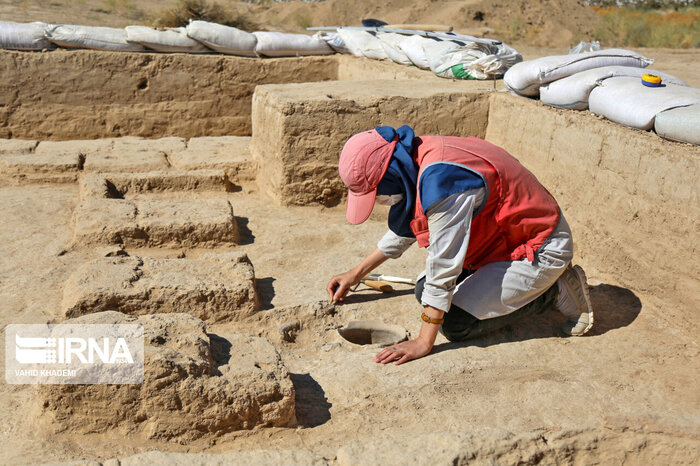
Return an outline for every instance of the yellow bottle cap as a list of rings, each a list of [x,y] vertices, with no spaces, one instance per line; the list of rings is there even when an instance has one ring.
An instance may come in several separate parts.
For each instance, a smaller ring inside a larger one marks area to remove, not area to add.
[[[642,77],[642,84],[649,87],[656,87],[660,86],[662,80],[659,76],[650,74],[644,74]]]

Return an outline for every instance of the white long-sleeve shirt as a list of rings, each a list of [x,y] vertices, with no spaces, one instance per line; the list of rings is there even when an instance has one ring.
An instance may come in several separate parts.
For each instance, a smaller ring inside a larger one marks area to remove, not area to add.
[[[425,213],[428,219],[430,235],[430,244],[427,248],[428,256],[426,260],[426,279],[422,297],[422,304],[431,306],[446,312],[449,310],[457,279],[461,273],[469,242],[471,221],[475,212],[480,208],[485,200],[486,192],[485,188],[478,188],[449,196],[431,205]],[[376,245],[387,258],[398,258],[415,242],[415,238],[402,238],[389,230]]]

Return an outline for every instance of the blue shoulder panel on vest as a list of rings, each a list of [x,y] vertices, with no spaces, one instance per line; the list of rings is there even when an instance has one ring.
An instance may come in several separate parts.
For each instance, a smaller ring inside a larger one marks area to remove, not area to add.
[[[485,187],[484,180],[477,174],[467,169],[452,164],[440,163],[435,163],[427,167],[420,176],[419,193],[424,213],[435,203],[451,195],[471,190]]]

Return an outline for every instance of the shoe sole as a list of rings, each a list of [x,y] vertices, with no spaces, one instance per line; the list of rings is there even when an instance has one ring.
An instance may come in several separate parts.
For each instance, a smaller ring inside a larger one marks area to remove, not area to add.
[[[589,331],[592,327],[594,322],[594,315],[592,305],[590,298],[589,288],[587,282],[587,278],[585,272],[579,265],[575,265],[573,268],[580,282],[582,289],[584,293],[584,297],[586,304],[589,318],[589,322],[585,329],[580,333],[575,334],[571,336],[579,336],[583,335]]]

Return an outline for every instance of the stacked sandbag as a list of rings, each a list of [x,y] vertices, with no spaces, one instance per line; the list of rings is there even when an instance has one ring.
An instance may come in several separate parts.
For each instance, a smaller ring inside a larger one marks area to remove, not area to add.
[[[511,67],[523,59],[518,51],[504,44],[492,45],[480,42],[470,41],[455,49],[451,47],[439,51],[442,52],[429,59],[431,70],[441,77],[457,79],[494,79],[501,76]]]
[[[641,79],[633,77],[614,77],[606,80],[592,90],[589,97],[589,108],[591,112],[601,115],[612,121],[628,126],[644,130],[653,128],[656,115],[666,110],[691,105],[700,104],[700,89],[695,89],[690,87],[668,84],[658,87],[648,87],[642,84]]]
[[[549,56],[518,63],[508,70],[504,76],[504,83],[510,91],[520,95],[537,97],[541,85],[587,70],[607,66],[628,66],[640,68],[645,68],[654,61],[632,51],[621,49],[608,49],[598,51],[567,55]]]
[[[700,104],[686,106],[675,108],[658,113],[655,118],[654,128],[657,134],[664,138],[676,141],[700,145]]]
[[[337,32],[320,32],[314,35],[314,36],[324,41],[334,52],[344,54],[353,54],[348,48]]]
[[[403,65],[412,65],[412,62],[399,46],[399,45],[407,36],[395,33],[379,32],[376,37],[380,40],[380,43],[389,60],[393,61],[395,63]]]
[[[580,110],[588,109],[588,101],[591,91],[605,80],[614,77],[633,77],[641,79],[643,74],[653,74],[662,78],[663,83],[681,86],[688,86],[685,82],[671,75],[659,71],[635,67],[621,66],[608,66],[583,71],[544,85],[540,87],[540,98],[543,103],[552,106]]]
[[[126,26],[125,31],[128,42],[139,44],[149,49],[161,52],[207,53],[212,51],[200,42],[188,37],[186,32],[186,28],[160,29],[156,29],[144,26]]]
[[[126,30],[117,28],[71,25],[55,25],[47,27],[45,36],[51,42],[62,47],[111,51],[139,52],[146,50],[143,46],[137,43],[127,42]]]
[[[311,36],[303,34],[296,34],[276,32],[254,32],[253,34],[257,40],[255,51],[258,55],[269,57],[287,57],[300,56],[323,55],[333,54],[333,51],[325,41],[315,36]]]
[[[49,25],[41,22],[23,23],[0,21],[0,48],[11,50],[31,51],[46,50],[56,48],[53,44],[45,38],[45,30]]]
[[[399,47],[416,67],[423,69],[430,69],[430,64],[426,55],[425,47],[431,48],[435,45],[436,41],[419,35],[412,35],[407,37],[399,43]]]
[[[345,45],[352,54],[358,57],[364,57],[373,59],[384,60],[389,59],[380,41],[375,34],[361,30],[346,28],[338,28],[337,33],[339,38]]]
[[[221,53],[233,55],[252,57],[256,56],[255,52],[257,40],[253,34],[236,28],[208,22],[204,21],[193,21],[185,28],[189,37],[200,42],[206,46]]]

